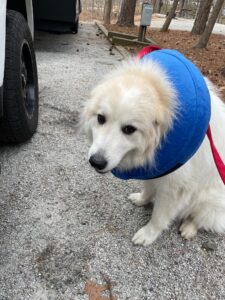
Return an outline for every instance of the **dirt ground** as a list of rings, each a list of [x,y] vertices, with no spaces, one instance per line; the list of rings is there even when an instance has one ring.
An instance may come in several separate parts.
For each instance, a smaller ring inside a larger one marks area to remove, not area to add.
[[[212,35],[208,44],[207,49],[193,49],[194,45],[198,42],[198,36],[194,35],[187,31],[171,30],[165,33],[161,33],[158,29],[154,29],[150,28],[152,29],[148,29],[146,36],[153,39],[155,43],[163,48],[170,48],[175,49],[180,51],[193,62],[199,67],[203,74],[209,78],[216,84],[220,91],[222,95],[223,100],[225,101],[225,36],[223,35],[214,34]],[[114,24],[106,26],[109,31],[114,31],[137,35],[138,31],[138,27],[120,27]],[[129,51],[135,54],[139,49],[136,47],[126,47]]]
[[[127,198],[130,193],[139,191],[141,182],[119,180],[110,174],[101,175],[92,170],[87,160],[89,145],[84,132],[76,130],[83,104],[88,98],[92,89],[104,75],[121,63],[122,55],[115,49],[109,52],[110,45],[93,23],[81,23],[78,34],[52,34],[44,32],[35,32],[35,46],[39,76],[40,106],[40,120],[37,132],[29,142],[11,147],[0,147],[0,163],[1,167],[0,186],[0,300],[168,300],[172,299],[187,300],[225,299],[225,236],[202,231],[191,241],[183,240],[178,233],[179,220],[175,221],[159,238],[154,244],[147,247],[134,246],[131,241],[133,234],[141,227],[148,222],[152,213],[151,207],[134,207]]]

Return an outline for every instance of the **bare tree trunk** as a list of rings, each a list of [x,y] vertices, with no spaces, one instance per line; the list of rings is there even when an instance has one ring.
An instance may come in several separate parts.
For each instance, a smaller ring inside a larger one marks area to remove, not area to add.
[[[93,20],[94,8],[94,0],[91,0],[91,20]]]
[[[110,24],[111,18],[112,2],[112,0],[105,0],[104,10],[104,14],[103,18],[104,24]]]
[[[152,0],[153,9],[153,13],[155,13],[156,4],[157,0]]]
[[[224,3],[224,0],[217,0],[214,7],[211,15],[209,19],[206,27],[202,35],[201,35],[199,40],[195,47],[196,48],[204,48],[206,47],[213,29],[213,28],[215,24],[220,11]]]
[[[219,14],[218,17],[217,22],[221,22],[223,10],[225,9],[225,2],[224,0],[224,4],[223,4]]]
[[[176,9],[178,5],[179,0],[174,0],[173,3],[172,7],[166,19],[164,24],[163,25],[163,26],[160,31],[162,32],[166,32],[168,29],[173,17],[174,17]]]
[[[169,0],[166,0],[165,3],[165,11],[167,14],[168,8],[168,6]]]
[[[122,0],[122,2],[119,15],[118,18],[117,24],[120,26],[134,26],[134,19],[136,3],[137,0]]]
[[[156,0],[155,3],[154,8],[153,9],[154,13],[160,13],[163,3],[163,1],[161,0]]]
[[[193,27],[191,33],[196,34],[201,34],[204,32],[209,15],[212,3],[213,3],[213,0],[202,0],[200,4],[199,9],[197,13]]]
[[[181,0],[180,2],[179,13],[179,17],[183,17],[184,13],[183,15],[183,10],[186,0]]]

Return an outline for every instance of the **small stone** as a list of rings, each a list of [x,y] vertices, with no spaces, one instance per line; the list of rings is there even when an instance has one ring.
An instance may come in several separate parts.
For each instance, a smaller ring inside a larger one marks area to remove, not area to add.
[[[216,243],[209,241],[208,242],[204,242],[202,245],[202,248],[207,251],[214,251],[218,248],[217,247]]]
[[[51,213],[46,213],[46,217],[49,218],[51,218],[52,214],[51,216]]]

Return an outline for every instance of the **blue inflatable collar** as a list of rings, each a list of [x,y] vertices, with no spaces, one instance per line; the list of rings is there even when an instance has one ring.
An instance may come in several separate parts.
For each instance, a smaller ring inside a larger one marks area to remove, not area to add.
[[[162,142],[160,149],[156,152],[155,163],[154,167],[150,166],[147,164],[131,170],[122,171],[117,168],[112,170],[113,175],[121,179],[137,179],[144,180],[156,178],[167,175],[187,162],[194,154],[198,149],[204,139],[209,123],[211,110],[210,107],[210,95],[204,79],[201,73],[196,66],[179,52],[175,50],[158,50],[145,55],[141,61],[152,60],[158,63],[166,72],[178,94],[178,99],[181,108],[179,116],[174,122],[173,128],[168,133],[166,137]]]

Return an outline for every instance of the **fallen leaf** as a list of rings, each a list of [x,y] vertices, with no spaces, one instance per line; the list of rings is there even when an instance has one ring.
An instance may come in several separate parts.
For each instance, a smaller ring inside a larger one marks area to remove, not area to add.
[[[87,281],[85,285],[85,287],[84,292],[89,296],[89,300],[116,300],[116,298],[111,295],[111,285],[109,284],[103,285],[99,285],[96,283],[92,281]],[[109,291],[110,296],[104,296],[100,295],[105,291]]]

